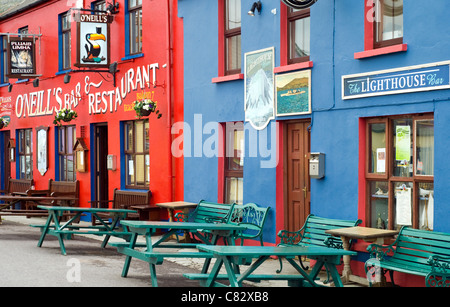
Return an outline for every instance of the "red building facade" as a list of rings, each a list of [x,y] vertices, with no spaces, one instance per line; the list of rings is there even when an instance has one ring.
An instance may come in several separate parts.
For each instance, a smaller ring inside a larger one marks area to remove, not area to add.
[[[0,16],[1,51],[0,116],[10,123],[0,131],[1,146],[6,149],[1,158],[1,184],[4,188],[8,177],[33,179],[36,189],[46,189],[49,179],[64,181],[78,180],[80,184],[80,206],[89,206],[89,201],[112,199],[114,189],[152,190],[152,203],[183,199],[183,160],[171,154],[172,139],[178,136],[171,134],[172,123],[183,121],[183,90],[182,24],[177,15],[177,1],[168,0],[146,1],[139,0],[91,1],[42,0],[31,1]],[[33,73],[10,78],[12,65],[9,60],[20,61],[20,39],[15,56],[10,50],[11,42],[20,38],[34,42],[35,59],[29,59],[35,66]],[[161,117],[154,113],[149,116],[138,117],[134,109],[135,101],[141,101],[147,99],[154,101]],[[55,117],[62,108],[76,111],[77,117],[69,122],[55,123]],[[78,159],[73,147],[82,143],[84,151]],[[86,19],[91,22],[92,33],[84,33]],[[15,149],[11,156],[10,146]]]

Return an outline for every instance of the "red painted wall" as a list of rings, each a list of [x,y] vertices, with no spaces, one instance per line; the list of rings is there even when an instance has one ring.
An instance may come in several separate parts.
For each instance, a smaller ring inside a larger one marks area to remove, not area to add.
[[[55,178],[55,127],[52,121],[65,96],[69,97],[70,107],[78,112],[78,118],[70,124],[76,124],[77,137],[81,136],[82,126],[86,129],[85,142],[90,145],[90,124],[108,122],[108,153],[117,156],[117,170],[109,172],[108,188],[111,199],[114,188],[120,188],[121,179],[120,162],[120,121],[136,119],[132,103],[141,94],[151,95],[158,104],[158,108],[163,115],[161,119],[156,119],[155,115],[150,115],[150,189],[153,194],[152,203],[183,199],[183,158],[173,158],[171,151],[171,127],[174,122],[183,121],[183,33],[182,20],[177,17],[177,1],[165,0],[143,1],[143,56],[130,60],[125,60],[125,29],[124,0],[120,0],[119,14],[114,15],[114,20],[111,24],[111,62],[118,62],[118,72],[116,76],[116,88],[111,74],[107,73],[82,72],[72,73],[70,84],[63,84],[64,75],[55,75],[58,71],[58,15],[69,10],[69,5],[77,1],[49,1],[35,8],[0,22],[0,32],[17,33],[18,29],[28,25],[29,33],[43,33],[36,46],[37,73],[42,75],[38,89],[33,87],[32,81],[16,84],[17,79],[10,79],[14,89],[8,93],[8,86],[0,87],[1,101],[12,101],[11,124],[6,129],[11,130],[11,138],[15,138],[16,129],[33,128],[33,146],[36,146],[36,132],[34,128],[41,125],[49,126],[49,170],[42,176],[38,171],[36,165],[36,153],[33,153],[33,176],[37,189],[46,188],[50,178]],[[91,168],[89,155],[87,173],[77,173],[77,178],[80,182],[80,206],[87,206],[91,196]],[[76,23],[72,21],[72,63],[76,63]],[[21,104],[27,100],[32,103],[25,113],[21,113]],[[12,178],[16,178],[16,165],[11,163]],[[83,4],[84,8],[90,8],[91,1],[84,0]],[[42,98],[42,104],[35,98]],[[88,154],[93,154],[91,149]]]

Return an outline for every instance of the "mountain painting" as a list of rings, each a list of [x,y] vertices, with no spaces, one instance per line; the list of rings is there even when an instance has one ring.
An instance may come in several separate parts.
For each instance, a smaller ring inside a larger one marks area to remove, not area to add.
[[[274,118],[274,75],[273,71],[274,67],[274,47],[249,53],[245,53],[245,118],[255,129],[260,130],[266,127],[270,120]]]
[[[309,70],[285,74],[276,75],[276,108],[277,116],[283,116],[299,114],[306,114],[311,113],[311,98],[310,91],[311,71]]]

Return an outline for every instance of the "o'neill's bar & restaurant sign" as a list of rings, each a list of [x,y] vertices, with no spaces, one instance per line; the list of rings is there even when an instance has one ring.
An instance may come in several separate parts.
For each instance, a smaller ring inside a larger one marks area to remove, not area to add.
[[[450,61],[446,62],[442,62],[402,68],[371,72],[362,74],[348,75],[342,76],[342,99],[352,99],[366,97],[386,95],[435,90],[446,89],[450,89]]]

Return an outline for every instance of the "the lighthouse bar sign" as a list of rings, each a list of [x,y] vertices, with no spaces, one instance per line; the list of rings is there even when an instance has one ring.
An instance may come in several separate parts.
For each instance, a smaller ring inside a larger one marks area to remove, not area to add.
[[[424,91],[446,89],[450,89],[450,61],[446,62],[442,62],[408,67],[397,69],[378,71],[354,75],[348,75],[342,76],[342,99],[352,99],[365,97],[386,95]]]

